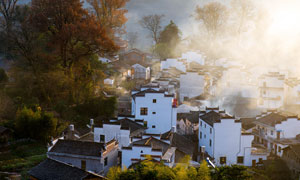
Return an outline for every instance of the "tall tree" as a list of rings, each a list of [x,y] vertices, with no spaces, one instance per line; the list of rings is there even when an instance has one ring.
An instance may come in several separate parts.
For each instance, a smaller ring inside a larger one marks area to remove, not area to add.
[[[163,59],[167,58],[176,57],[179,53],[177,47],[181,40],[181,33],[177,25],[172,21],[170,21],[170,23],[165,27],[163,31],[161,31],[159,38],[159,43],[155,46],[154,51]]]
[[[82,2],[79,0],[32,0],[32,6],[31,21],[34,27],[36,27],[40,33],[46,33],[47,39],[47,50],[46,54],[51,54],[54,59],[62,69],[66,75],[66,79],[68,83],[66,88],[69,89],[69,97],[71,101],[80,102],[82,97],[79,96],[83,93],[85,93],[81,88],[89,87],[91,84],[86,82],[86,76],[91,81],[94,75],[91,64],[93,59],[92,57],[96,54],[103,56],[108,54],[109,55],[113,54],[118,49],[117,47],[107,33],[106,28],[104,28],[98,20],[85,9],[83,9]]]
[[[142,27],[149,31],[152,38],[156,45],[158,43],[159,39],[159,35],[161,28],[162,18],[163,20],[164,15],[159,15],[156,14],[152,15],[144,16],[139,22]]]
[[[195,18],[203,23],[210,37],[214,40],[216,39],[216,37],[221,30],[221,29],[225,24],[227,20],[227,10],[226,6],[218,2],[212,2],[202,6],[204,7],[197,6],[195,12]]]
[[[232,0],[231,3],[232,11],[235,19],[238,26],[236,31],[238,35],[238,37],[239,39],[241,34],[245,29],[245,27],[247,23],[250,20],[254,18],[255,14],[255,7],[252,0]]]
[[[88,0],[88,3],[92,6],[93,12],[96,15],[97,19],[101,26],[105,28],[107,33],[108,33],[112,36],[116,35],[115,34],[115,33],[122,34],[124,33],[124,25],[127,20],[126,16],[125,15],[128,11],[124,8],[126,4],[129,0]]]
[[[2,22],[0,21],[2,26],[8,31],[10,30],[13,20],[14,15],[18,0],[0,0],[0,14],[1,14],[3,18],[1,19],[3,20]]]
[[[3,48],[3,45],[0,45],[0,54],[2,51],[7,58],[11,58],[10,52],[12,48],[10,39],[9,39],[11,35],[11,29],[13,25],[13,21],[15,14],[17,4],[18,0],[0,0],[0,40],[2,43],[3,41],[5,45]]]
[[[134,48],[135,45],[137,41],[138,37],[138,36],[137,32],[128,32],[127,35],[127,40],[129,45],[131,49]]]

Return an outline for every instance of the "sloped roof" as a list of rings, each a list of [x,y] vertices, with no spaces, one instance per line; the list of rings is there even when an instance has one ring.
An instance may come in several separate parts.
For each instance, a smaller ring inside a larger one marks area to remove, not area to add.
[[[192,111],[189,113],[177,113],[177,120],[186,119],[193,123],[198,123],[199,121],[199,117],[200,111]]]
[[[53,153],[60,153],[76,155],[91,156],[101,157],[101,151],[105,149],[105,147],[104,143],[92,142],[85,141],[69,140],[58,140],[58,142],[51,148],[50,152]]]
[[[240,120],[242,123],[242,128],[246,130],[251,129],[249,128],[255,127],[254,120],[255,122],[256,118],[240,118]]]
[[[295,144],[291,145],[287,146],[289,147],[284,148],[285,151],[287,149],[291,150],[294,154],[296,156],[299,158],[300,158],[300,144]]]
[[[33,168],[28,172],[30,176],[40,180],[55,180],[53,179],[62,180],[81,180],[87,178],[91,178],[99,180],[100,179],[107,179],[99,175],[85,171],[81,169],[65,163],[51,159],[48,158],[42,162],[38,165]]]
[[[153,149],[161,149],[163,153],[163,154],[168,150],[169,146],[169,144],[153,137],[150,137],[136,141],[132,143],[133,147],[134,145],[138,145],[151,146],[152,148]]]
[[[151,93],[156,93],[160,94],[158,93],[164,94],[165,97],[174,97],[174,95],[167,95],[166,96],[165,91],[159,91],[152,89],[146,89],[146,90],[138,92],[138,93],[132,95],[132,97],[135,97],[133,98],[138,97],[143,97],[146,95],[144,94]]]
[[[274,112],[271,113],[265,116],[258,119],[257,118],[257,122],[258,122],[271,126],[275,126],[277,124],[282,122],[282,121],[286,120],[286,117],[278,113]]]
[[[171,143],[172,148],[173,147],[175,147],[180,151],[188,155],[192,156],[195,149],[195,145],[191,140],[187,138],[182,135],[179,135],[178,133],[174,133],[171,135],[173,135]]]
[[[166,140],[168,140],[168,138],[171,142],[171,147],[176,147],[177,149],[178,150],[188,155],[193,155],[193,154],[195,147],[195,143],[193,141],[186,137],[177,133],[174,133],[170,131],[167,132],[162,134],[160,138]]]
[[[200,117],[200,118],[210,125],[213,126],[214,123],[219,122],[220,122],[221,116],[218,112],[212,111],[209,112],[201,116]]]
[[[144,130],[147,128],[142,125],[136,122],[126,118],[124,119],[122,119],[120,120],[121,128],[125,129],[125,128],[130,130],[130,133],[132,133],[138,130]]]

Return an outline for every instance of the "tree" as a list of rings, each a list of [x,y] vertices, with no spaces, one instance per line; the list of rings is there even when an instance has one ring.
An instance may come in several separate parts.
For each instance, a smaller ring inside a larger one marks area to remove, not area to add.
[[[112,37],[114,37],[115,33],[117,33],[121,34],[124,32],[123,25],[126,23],[127,19],[125,15],[127,12],[126,8],[125,10],[124,8],[126,4],[129,0],[88,0],[88,3],[92,6],[93,12],[96,16],[98,21],[103,28],[104,26],[108,34]]]
[[[236,165],[232,165],[230,166],[224,166],[216,168],[216,171],[213,173],[212,178],[213,179],[220,180],[218,179],[227,180],[250,180],[252,176],[248,173],[247,168],[248,167]]]
[[[18,0],[0,0],[0,40],[3,44],[7,44],[6,45],[5,47],[0,47],[0,54],[2,50],[3,52],[6,57],[10,57],[10,50],[12,49],[10,40],[9,39],[11,31],[12,26],[14,21],[13,21],[15,14],[17,4]]]
[[[214,41],[216,38],[216,37],[221,30],[221,29],[225,24],[227,20],[227,13],[226,6],[218,2],[212,2],[205,5],[204,6],[204,7],[197,6],[195,12],[195,19],[203,23],[205,28],[206,28],[208,34]]]
[[[2,18],[3,20],[1,24],[3,28],[4,28],[6,32],[9,32],[11,30],[11,26],[13,22],[13,19],[18,0],[0,0],[0,14],[1,14],[3,18]]]
[[[131,49],[134,48],[135,45],[137,41],[138,37],[138,33],[136,32],[129,32],[128,31],[127,36],[128,43]]]
[[[203,160],[198,170],[198,179],[205,180],[209,180],[211,179],[210,175],[210,171],[206,161],[204,160]]]
[[[8,81],[8,77],[4,69],[0,68],[0,89],[1,87],[2,86]]]
[[[254,14],[255,8],[252,1],[250,0],[232,0],[231,3],[232,11],[235,16],[234,17],[235,20],[238,25],[237,28],[237,32],[239,39],[241,34],[241,33],[245,28],[245,26],[249,20],[253,19],[255,14],[255,12]]]
[[[170,21],[170,22],[164,29],[160,34],[159,41],[159,43],[155,46],[154,50],[162,59],[167,58],[176,57],[179,53],[178,54],[178,49],[176,49],[181,40],[181,36],[180,38],[181,33],[179,29],[176,24],[172,21]]]
[[[43,141],[46,142],[50,140],[51,136],[54,136],[57,124],[57,119],[53,117],[53,114],[46,112],[42,111],[38,109],[34,111],[25,107],[17,111],[15,128],[16,132],[16,135],[19,137],[26,138],[30,138]]]
[[[156,14],[152,15],[144,16],[139,22],[142,27],[149,31],[152,38],[156,45],[158,43],[159,39],[159,35],[161,28],[162,18],[163,20],[164,15],[159,15]]]

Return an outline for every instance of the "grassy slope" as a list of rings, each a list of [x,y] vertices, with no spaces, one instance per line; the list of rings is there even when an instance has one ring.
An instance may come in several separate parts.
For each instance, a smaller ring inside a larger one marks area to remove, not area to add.
[[[47,147],[44,145],[39,143],[33,142],[21,142],[10,146],[6,148],[2,148],[1,150],[0,159],[0,171],[5,172],[14,172],[21,173],[24,179],[25,178],[26,180],[27,172],[27,171],[31,169],[33,167],[38,164],[46,158]]]

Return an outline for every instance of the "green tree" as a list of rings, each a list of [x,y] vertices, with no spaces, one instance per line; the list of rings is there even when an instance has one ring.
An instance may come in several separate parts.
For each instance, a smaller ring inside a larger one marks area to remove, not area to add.
[[[209,180],[211,179],[210,174],[210,170],[206,161],[204,160],[203,160],[198,170],[198,179],[205,180]]]
[[[53,117],[53,114],[39,110],[39,108],[35,111],[26,107],[23,108],[19,110],[18,111],[16,117],[16,122],[15,126],[16,134],[19,137],[26,138],[30,138],[43,141],[44,142],[46,142],[50,140],[51,136],[54,136],[57,124],[57,119]]]
[[[170,58],[178,56],[179,53],[177,47],[179,44],[181,40],[181,33],[177,25],[172,21],[170,21],[170,22],[164,29],[160,34],[159,39],[159,43],[154,47],[154,51],[162,58]]]
[[[216,168],[216,169],[212,176],[212,179],[219,180],[250,180],[252,176],[248,173],[247,168],[248,167],[236,165],[231,165],[233,166],[223,166]]]

